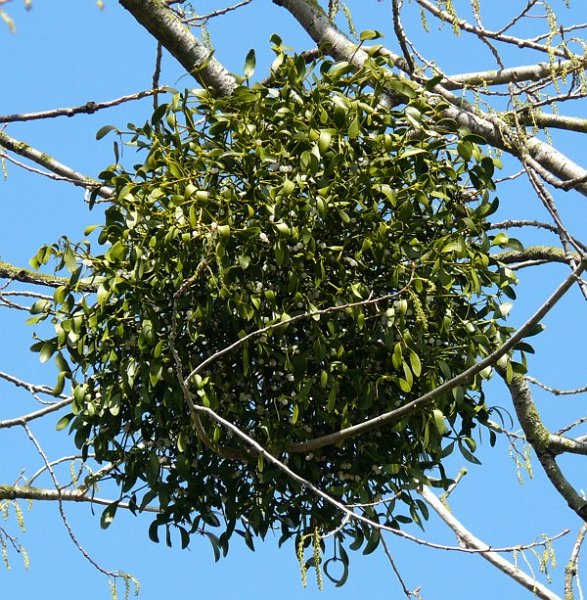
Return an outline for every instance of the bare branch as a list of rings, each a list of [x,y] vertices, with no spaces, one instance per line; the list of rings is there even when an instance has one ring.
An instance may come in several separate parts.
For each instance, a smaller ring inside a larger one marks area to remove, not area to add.
[[[573,585],[573,581],[578,578],[578,561],[581,548],[587,533],[587,524],[583,523],[578,533],[577,538],[572,550],[570,558],[565,568],[565,584],[564,586],[565,600],[571,600],[574,598]]]
[[[395,575],[399,582],[403,592],[407,598],[416,597],[415,593],[411,592],[405,583],[401,574],[394,561],[393,557],[383,536],[381,536],[381,543],[385,554]]]
[[[565,500],[571,509],[586,522],[587,520],[587,501],[579,494],[565,477],[555,460],[555,453],[551,447],[552,435],[543,424],[534,402],[528,385],[522,376],[515,375],[509,383],[504,376],[506,384],[510,391],[518,419],[528,441],[534,450],[541,465],[554,487]]]
[[[84,175],[60,163],[49,155],[36,149],[24,142],[15,139],[6,134],[4,131],[0,131],[0,146],[46,168],[52,172],[63,177],[75,185],[88,190],[97,190],[97,194],[103,198],[112,199],[112,191],[109,187],[104,186],[98,181]]]
[[[209,49],[204,46],[192,33],[175,13],[163,0],[119,0],[120,4],[169,51],[188,72],[205,86],[213,89],[220,95],[230,95],[236,86],[236,80],[212,55]]]
[[[561,600],[561,598],[543,585],[495,552],[487,549],[488,545],[477,538],[458,521],[429,488],[423,487],[418,491],[424,499],[447,525],[454,531],[460,543],[466,547],[480,550],[479,554],[485,559],[538,597],[547,600]]]
[[[494,86],[525,81],[539,81],[547,79],[552,80],[552,76],[561,76],[570,74],[574,71],[587,69],[587,57],[582,57],[577,60],[560,60],[549,63],[539,63],[531,65],[526,65],[497,70],[484,71],[451,75],[447,75],[446,81],[442,82],[443,87],[448,90],[453,90],[478,86]]]
[[[562,395],[574,395],[578,394],[587,393],[587,385],[579,388],[564,390],[548,386],[537,379],[533,377],[529,376],[525,376],[526,380],[557,396]]]
[[[403,2],[403,0],[392,0],[392,9],[394,30],[404,57],[406,64],[408,73],[414,73],[414,63],[408,48],[408,44],[401,20],[400,13]]]
[[[535,126],[541,128],[557,128],[582,133],[587,133],[587,119],[547,113],[530,111],[523,111],[520,116],[521,123],[526,125]]]
[[[198,15],[184,19],[184,22],[187,24],[200,23],[208,21],[216,17],[224,15],[250,4],[253,0],[242,0],[242,1],[230,6],[220,9],[211,12],[204,15]]]
[[[168,88],[161,88],[157,87],[154,89],[143,91],[133,94],[123,96],[109,101],[100,102],[88,101],[84,105],[73,107],[59,108],[50,110],[31,113],[23,113],[7,115],[0,115],[0,123],[4,123],[22,121],[27,121],[54,118],[63,116],[72,117],[78,114],[92,114],[100,110],[120,105],[126,102],[133,101],[152,96],[168,92]]]
[[[110,499],[96,497],[83,490],[69,490],[45,488],[37,487],[0,484],[0,500],[26,500],[55,502],[60,500],[65,502],[87,503],[105,506],[111,505],[114,500]],[[159,507],[148,506],[140,509],[143,512],[160,513]],[[120,509],[130,509],[131,506],[122,502],[117,505]]]
[[[37,411],[23,415],[22,416],[10,419],[0,420],[0,429],[13,427],[19,425],[23,425],[29,422],[61,409],[62,408],[71,404],[72,398],[67,398],[58,402],[57,402]]]
[[[455,18],[447,12],[439,8],[428,0],[416,0],[417,3],[429,12],[441,20],[459,28],[463,31],[473,34],[480,39],[486,38],[513,45],[519,48],[530,48],[534,50],[542,52],[550,56],[554,55],[565,59],[569,58],[569,54],[566,50],[539,43],[530,39],[526,39],[503,34],[499,32],[487,30],[479,26],[475,26],[460,18]]]
[[[535,261],[554,262],[567,264],[571,263],[572,258],[576,259],[580,256],[575,253],[570,257],[563,249],[551,246],[532,246],[521,250],[511,250],[495,253],[491,256],[497,260],[505,264],[511,264],[523,261]]]
[[[0,278],[8,279],[25,283],[56,288],[69,283],[69,278],[54,276],[38,272],[33,270],[20,267],[16,267],[4,261],[0,261]],[[79,291],[95,292],[98,287],[88,281],[81,280],[77,284]]]
[[[25,389],[30,393],[34,395],[39,393],[46,394],[53,396],[53,391],[50,386],[42,385],[36,385],[17,378],[7,373],[0,371],[0,379],[3,379],[16,386],[21,387]],[[59,396],[63,399],[67,398],[64,396]],[[51,402],[52,406],[55,402]]]
[[[37,451],[42,458],[45,464],[53,482],[57,493],[57,500],[59,511],[62,521],[69,536],[74,545],[89,563],[100,572],[105,575],[112,578],[127,577],[125,574],[108,570],[103,567],[92,558],[88,552],[80,543],[75,535],[66,515],[62,499],[62,493],[55,473],[42,447],[26,423],[22,425],[27,435],[35,447]]]

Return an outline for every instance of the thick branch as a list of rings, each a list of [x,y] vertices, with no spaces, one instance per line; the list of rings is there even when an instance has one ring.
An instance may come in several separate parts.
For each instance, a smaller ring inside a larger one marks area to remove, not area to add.
[[[573,252],[572,256],[567,255],[563,249],[550,246],[532,246],[520,251],[515,250],[500,252],[493,255],[496,259],[505,264],[517,263],[522,261],[535,260],[551,262],[556,262],[569,264],[570,260],[579,258],[577,254]]]
[[[534,450],[547,476],[555,488],[566,501],[571,509],[585,521],[587,521],[587,500],[581,496],[564,476],[555,459],[555,452],[553,447],[551,434],[543,424],[534,402],[528,385],[523,376],[515,375],[510,383],[506,382],[511,394],[518,419],[528,442]]]
[[[163,0],[118,0],[121,5],[170,52],[187,71],[205,86],[213,88],[220,95],[230,95],[236,86],[236,80],[217,60],[212,57],[212,52],[201,43]]]
[[[442,82],[444,88],[450,90],[460,89],[465,87],[502,85],[524,81],[538,81],[556,76],[566,75],[579,69],[587,69],[587,56],[579,60],[561,60],[551,63],[541,63],[508,68],[504,69],[452,75],[447,76],[447,80]]]
[[[522,124],[542,128],[547,128],[547,127],[567,130],[582,133],[587,133],[587,119],[540,112],[523,111],[519,116],[519,119]]]
[[[61,490],[28,486],[24,486],[0,484],[0,500],[23,500],[46,501],[61,501],[82,502],[106,506],[111,505],[114,500],[95,497],[82,490]],[[148,506],[140,510],[143,512],[160,512],[158,508]],[[129,509],[130,505],[123,503],[119,503],[117,507],[123,509]]]
[[[37,272],[33,270],[20,267],[16,267],[6,262],[0,261],[0,278],[11,279],[9,280],[56,288],[63,285],[67,285],[70,280],[68,277],[60,277]],[[86,281],[78,281],[77,288],[80,291],[84,291],[91,292],[96,291],[96,286]]]

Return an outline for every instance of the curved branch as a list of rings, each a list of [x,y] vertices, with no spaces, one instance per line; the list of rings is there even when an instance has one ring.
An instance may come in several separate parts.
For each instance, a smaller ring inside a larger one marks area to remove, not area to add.
[[[540,463],[553,486],[566,501],[570,508],[583,520],[587,522],[587,500],[580,495],[565,477],[555,459],[556,451],[556,444],[553,444],[553,436],[543,424],[532,397],[530,389],[523,376],[515,375],[509,383],[504,376],[506,384],[510,391],[518,419],[528,442],[534,450]],[[503,375],[503,371],[499,373]]]
[[[262,456],[268,461],[293,480],[340,511],[347,518],[355,520],[381,531],[387,531],[416,543],[432,548],[450,551],[456,551],[473,554],[491,551],[495,553],[502,553],[518,551],[545,544],[539,542],[526,545],[521,545],[504,548],[494,548],[487,546],[483,548],[478,548],[459,546],[449,546],[424,540],[399,529],[372,520],[364,515],[355,513],[349,507],[298,474],[268,451],[259,443],[230,421],[220,416],[213,410],[205,406],[195,405],[195,410],[207,415],[243,441],[257,454]],[[568,534],[568,529],[554,537],[558,537]]]
[[[584,259],[579,266],[555,291],[525,323],[499,348],[484,359],[477,362],[473,366],[429,392],[397,409],[388,412],[363,422],[324,436],[296,444],[289,448],[289,452],[303,453],[344,441],[349,438],[372,431],[409,415],[429,404],[436,398],[448,392],[458,385],[464,384],[486,367],[494,365],[499,358],[503,356],[525,337],[530,328],[539,322],[554,306],[570,288],[575,282],[577,277],[587,266],[587,259]]]

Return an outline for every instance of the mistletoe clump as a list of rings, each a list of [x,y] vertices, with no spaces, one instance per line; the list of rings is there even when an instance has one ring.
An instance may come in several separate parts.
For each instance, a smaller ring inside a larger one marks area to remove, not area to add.
[[[177,525],[184,546],[193,532],[205,533],[224,554],[235,530],[252,546],[252,538],[279,528],[283,538],[333,530],[342,523],[340,511],[292,478],[237,434],[242,431],[292,470],[340,502],[353,505],[391,496],[391,501],[362,508],[371,520],[396,527],[426,515],[424,504],[411,493],[433,475],[436,486],[449,484],[441,462],[456,448],[474,462],[472,430],[489,419],[480,376],[361,435],[337,437],[331,435],[404,406],[458,374],[503,344],[509,331],[503,324],[502,293],[512,296],[512,273],[491,257],[491,248],[508,243],[505,234],[489,235],[487,217],[497,208],[492,178],[496,160],[481,153],[482,140],[441,117],[424,92],[390,76],[381,58],[371,58],[359,72],[346,63],[306,64],[301,57],[288,55],[274,38],[275,59],[268,83],[238,87],[231,97],[217,98],[206,91],[178,94],[156,110],[148,124],[132,132],[129,142],[143,152],[144,161],[128,170],[118,164],[101,174],[116,195],[99,230],[100,253],[66,241],[40,250],[35,262],[46,262],[52,253],[71,274],[68,284],[57,289],[53,309],[38,316],[53,315],[56,335],[35,345],[45,359],[55,353],[62,383],[70,378],[73,388],[72,412],[61,420],[85,455],[112,465],[109,474],[120,485],[120,499],[139,510],[155,502],[160,509],[150,531]],[[350,535],[352,548],[377,545],[377,528],[350,519],[336,534],[338,541]],[[402,107],[386,108],[390,92],[405,98]],[[115,502],[105,513],[107,523],[117,507]],[[95,289],[83,293],[80,282]],[[214,414],[233,425],[227,429]]]

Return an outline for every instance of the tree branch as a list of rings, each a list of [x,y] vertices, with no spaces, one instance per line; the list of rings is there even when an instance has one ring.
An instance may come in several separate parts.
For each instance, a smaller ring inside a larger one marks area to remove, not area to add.
[[[0,115],[0,123],[27,121],[52,118],[63,116],[72,117],[78,114],[92,114],[103,109],[119,105],[126,102],[137,100],[162,93],[167,93],[167,89],[163,88],[156,88],[120,97],[109,101],[99,102],[89,101],[80,106],[61,108],[31,113],[23,113],[7,115]]]
[[[418,491],[425,500],[439,516],[455,533],[458,539],[465,547],[479,550],[482,557],[525,588],[544,600],[561,600],[561,598],[543,585],[495,552],[491,550],[486,550],[489,546],[477,538],[458,521],[429,488],[424,487]]]
[[[448,392],[458,385],[464,384],[486,367],[494,365],[499,358],[507,353],[520,341],[524,338],[529,329],[539,322],[554,306],[571,287],[587,264],[587,257],[581,263],[579,267],[568,277],[564,281],[526,322],[499,348],[484,359],[477,362],[470,368],[427,393],[397,409],[388,412],[348,428],[307,441],[296,444],[289,448],[289,452],[303,453],[344,441],[350,437],[367,433],[411,414],[429,404],[436,398]]]
[[[11,419],[0,420],[0,429],[14,427],[12,426],[22,425],[33,420],[37,419],[71,404],[72,398],[67,398],[65,399],[47,406],[37,411]]]
[[[230,95],[236,86],[236,79],[212,56],[212,52],[198,40],[164,0],[118,0],[121,5],[170,52],[186,70],[191,75],[207,87],[212,88],[221,96]]]
[[[541,44],[531,39],[525,39],[504,34],[500,32],[491,31],[487,30],[480,26],[475,26],[441,9],[428,0],[415,0],[419,5],[441,20],[459,28],[463,31],[474,34],[480,39],[486,38],[513,45],[519,48],[530,48],[544,53],[550,56],[555,55],[564,58],[568,58],[568,53],[563,49],[557,48],[550,45]]]
[[[0,484],[0,500],[20,500],[47,501],[63,501],[95,504],[105,506],[112,504],[113,500],[110,499],[100,498],[90,495],[84,490],[73,490],[55,489],[27,486]],[[156,507],[147,507],[140,509],[143,511],[157,513],[161,511]],[[130,505],[123,503],[119,503],[117,508],[129,509]]]
[[[33,270],[15,266],[0,260],[0,278],[11,279],[9,280],[55,288],[68,284],[71,280],[67,277],[62,277],[45,274]],[[76,284],[78,291],[95,292],[97,287],[88,281],[81,280]]]
[[[510,391],[518,419],[528,442],[534,450],[540,463],[553,486],[566,501],[569,506],[578,516],[587,522],[587,500],[579,494],[564,476],[555,459],[555,452],[552,442],[552,435],[543,424],[534,402],[528,385],[523,376],[515,374],[510,383],[504,378],[507,386]],[[503,377],[503,371],[499,370]]]
[[[587,119],[583,118],[573,117],[541,112],[534,112],[530,110],[524,110],[517,116],[522,124],[542,128],[557,128],[582,133],[587,133]]]
[[[478,86],[490,86],[503,85],[525,81],[538,81],[550,78],[556,75],[565,76],[575,71],[587,69],[587,57],[583,57],[577,60],[560,60],[550,63],[542,63],[512,67],[504,69],[484,71],[451,75],[446,75],[446,80],[441,83],[446,90],[453,90]]]
[[[580,529],[569,560],[565,568],[565,583],[564,587],[565,597],[566,600],[571,600],[574,598],[573,587],[573,582],[576,577],[578,583],[578,561],[581,548],[587,533],[587,524],[583,523]],[[582,593],[580,597],[582,598]]]
[[[561,248],[549,246],[532,246],[519,250],[509,250],[492,254],[493,258],[505,264],[510,264],[517,263],[522,261],[535,260],[568,264],[570,263],[571,258],[578,259],[579,255],[573,252],[571,257]]]
[[[89,190],[93,190],[97,189],[97,194],[102,197],[107,199],[111,199],[113,194],[111,189],[103,185],[98,181],[82,174],[59,162],[46,153],[41,152],[24,142],[11,137],[3,131],[0,131],[0,146],[14,153],[30,160],[65,178],[75,185]]]

